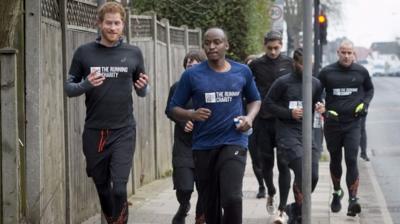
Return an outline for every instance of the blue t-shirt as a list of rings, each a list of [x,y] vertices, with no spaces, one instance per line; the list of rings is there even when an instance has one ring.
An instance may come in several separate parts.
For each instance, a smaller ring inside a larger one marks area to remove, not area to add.
[[[199,108],[207,108],[211,110],[211,116],[204,122],[194,121],[193,140],[193,144],[192,148],[195,150],[207,150],[216,148],[225,145],[238,145],[247,148],[248,142],[248,136],[237,130],[233,121],[234,118],[245,114],[243,104],[243,97],[245,97],[247,104],[261,99],[257,89],[250,69],[245,65],[229,60],[231,68],[228,72],[217,72],[210,68],[207,61],[201,63],[185,71],[180,79],[179,84],[170,103],[169,108],[177,106],[182,107],[191,99],[195,110]]]

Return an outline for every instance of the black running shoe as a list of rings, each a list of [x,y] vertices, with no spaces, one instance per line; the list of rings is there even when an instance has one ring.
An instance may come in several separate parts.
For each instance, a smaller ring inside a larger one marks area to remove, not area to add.
[[[360,213],[361,213],[361,207],[359,203],[358,202],[358,198],[354,197],[350,199],[349,200],[349,204],[347,214],[347,216],[351,216],[353,217]]]
[[[179,206],[177,213],[175,215],[172,220],[172,224],[185,224],[185,219],[190,209],[190,203],[186,204],[184,204]]]
[[[368,162],[369,161],[370,161],[369,157],[365,154],[361,154],[360,157],[364,160]]]
[[[298,207],[295,202],[286,206],[286,212],[288,216],[288,220],[287,224],[301,224],[301,208]]]
[[[293,214],[293,202],[292,204],[288,204],[285,209],[286,213],[288,217],[288,224],[292,224],[294,219]]]
[[[341,209],[341,199],[343,198],[344,194],[343,190],[341,188],[339,192],[339,193],[334,192],[333,194],[333,198],[331,204],[331,211],[334,213],[336,213],[340,211]]]
[[[266,190],[264,186],[260,186],[259,189],[258,194],[257,192],[256,198],[265,198],[266,196]]]

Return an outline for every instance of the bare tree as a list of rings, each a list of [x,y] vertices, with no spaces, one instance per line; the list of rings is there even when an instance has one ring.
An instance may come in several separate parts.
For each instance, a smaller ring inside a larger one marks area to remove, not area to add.
[[[12,47],[13,45],[14,38],[16,26],[18,21],[18,18],[21,12],[21,0],[1,0],[0,3],[0,48],[8,47]]]
[[[295,48],[300,46],[301,39],[301,35],[303,20],[303,0],[285,0],[285,4],[284,11],[285,15],[285,20],[287,24],[287,28],[288,36],[291,39],[288,41],[294,41],[291,45]],[[323,9],[331,15],[333,15],[337,18],[341,17],[341,0],[321,0],[320,4],[322,9]]]
[[[300,43],[300,32],[302,31],[303,13],[303,7],[302,0],[285,0],[284,14],[286,23],[287,23],[287,32],[289,39],[290,44],[288,45],[292,45],[295,48],[299,47]]]

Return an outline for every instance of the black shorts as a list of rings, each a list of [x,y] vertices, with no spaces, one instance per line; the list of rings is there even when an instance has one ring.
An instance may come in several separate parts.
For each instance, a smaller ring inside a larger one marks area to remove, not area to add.
[[[93,129],[85,128],[82,136],[83,150],[86,160],[86,169],[88,177],[92,177],[95,183],[104,183],[108,181],[119,182],[127,182],[128,180],[132,165],[133,156],[135,149],[136,130],[134,126],[130,126],[118,129]]]
[[[233,195],[235,195],[241,199],[242,195],[242,186],[244,173],[246,165],[247,150],[241,146],[233,145],[227,145],[211,150],[197,150],[193,151],[195,166],[195,178],[199,185],[200,191],[206,190],[205,196],[212,203],[219,198],[214,198],[214,194],[219,188],[221,192],[217,192],[217,196],[220,195],[222,204],[224,204],[225,199]]]
[[[302,142],[302,130],[298,128],[280,128],[277,135],[277,139],[278,149],[277,153],[280,161],[288,164],[292,161],[296,159],[304,157],[304,150]],[[314,138],[312,140],[312,164],[318,164],[321,155],[321,151],[320,151]]]
[[[194,187],[194,168],[186,167],[174,167],[173,170],[173,179],[174,189],[179,190],[189,191],[193,191]]]
[[[276,129],[275,127],[276,119],[274,118],[265,119],[257,117],[254,121],[254,133],[250,136],[249,143],[249,147],[254,147],[258,148],[256,149],[259,154],[262,158],[273,159],[274,159],[274,149],[277,145],[276,140]]]
[[[360,141],[361,133],[361,120],[355,120],[355,121],[344,123],[325,123],[324,129],[324,133],[327,145],[328,152],[334,153],[338,150],[342,150],[343,146],[347,152],[348,150],[353,155],[357,155]]]

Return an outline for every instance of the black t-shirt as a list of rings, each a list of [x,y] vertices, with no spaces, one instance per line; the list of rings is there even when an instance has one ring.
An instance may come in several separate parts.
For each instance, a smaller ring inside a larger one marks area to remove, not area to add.
[[[303,108],[302,91],[302,74],[292,73],[283,76],[277,79],[273,84],[264,100],[264,104],[267,110],[271,112],[280,121],[285,124],[298,126],[301,131],[301,126],[302,122],[292,118],[292,110],[297,107]],[[321,101],[322,89],[320,82],[317,78],[312,77],[312,111],[314,111],[314,105],[319,101]]]
[[[168,118],[175,122],[174,137],[174,141],[181,141],[182,143],[188,147],[192,147],[192,132],[185,132],[184,130],[186,123],[186,121],[179,121],[173,118],[169,105],[174,94],[177,86],[179,82],[175,82],[170,88],[169,94],[168,96],[167,105],[165,110],[165,114],[166,114]],[[189,102],[185,105],[184,109],[193,109],[193,105],[191,100],[189,100]]]
[[[111,129],[115,129],[124,127],[134,125],[132,91],[134,82],[139,78],[139,74],[144,72],[143,56],[139,48],[128,44],[122,43],[114,47],[106,47],[96,42],[92,42],[81,46],[75,52],[71,64],[69,72],[69,81],[75,83],[79,83],[87,77],[93,70],[97,70],[106,77],[103,84],[97,87],[93,87],[85,92],[86,98],[85,103],[87,108],[86,113],[85,128]]]
[[[293,72],[293,60],[289,57],[284,55],[280,55],[277,59],[270,59],[268,56],[264,55],[263,56],[252,61],[249,66],[253,74],[255,81],[257,87],[259,92],[262,99],[264,99],[273,82],[279,77],[289,73]],[[274,117],[264,109],[263,105],[260,110],[258,115],[262,118],[269,118]]]
[[[374,92],[374,88],[368,72],[364,67],[355,63],[348,67],[344,67],[337,62],[323,68],[319,74],[319,78],[326,93],[326,110],[331,110],[335,111],[339,114],[340,120],[346,122],[356,119],[354,115],[356,106],[361,103],[369,104],[372,99]]]

